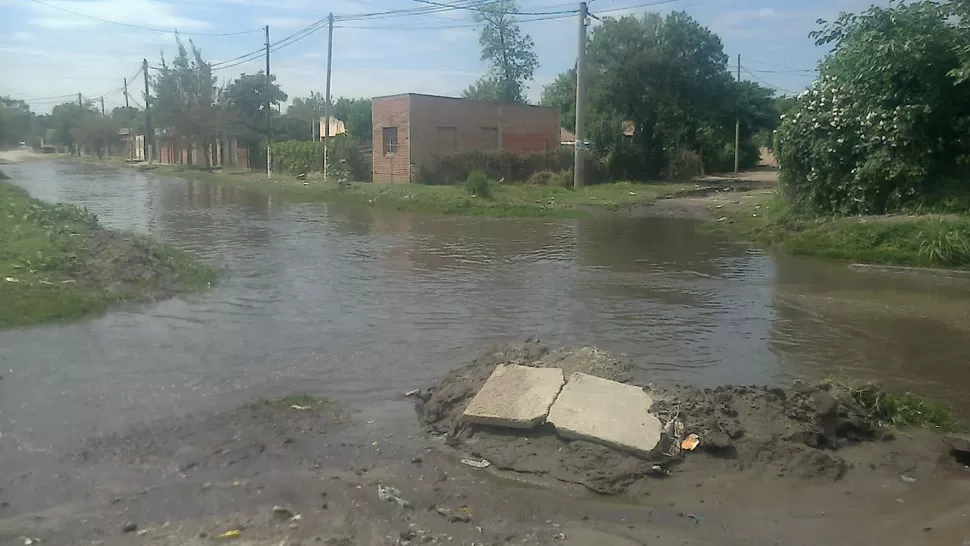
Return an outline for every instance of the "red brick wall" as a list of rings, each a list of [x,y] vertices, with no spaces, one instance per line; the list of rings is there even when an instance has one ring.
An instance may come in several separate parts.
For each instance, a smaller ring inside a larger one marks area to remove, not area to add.
[[[411,149],[409,107],[409,95],[398,95],[387,97],[377,97],[372,100],[372,110],[373,148],[372,153],[373,183],[410,183]],[[383,136],[385,127],[397,127],[398,149],[395,154],[384,155]]]
[[[450,153],[498,149],[499,133],[503,149],[518,154],[525,154],[557,149],[560,141],[560,115],[558,109],[518,104],[501,103],[420,95],[411,95],[410,107],[411,127],[411,161],[419,165],[434,165],[436,158]]]

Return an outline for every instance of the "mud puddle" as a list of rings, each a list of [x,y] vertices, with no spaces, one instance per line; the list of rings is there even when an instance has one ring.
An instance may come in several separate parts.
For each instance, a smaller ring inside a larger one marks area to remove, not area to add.
[[[664,476],[650,475],[645,462],[583,442],[564,442],[550,436],[502,437],[495,431],[465,430],[453,418],[494,366],[503,362],[550,365],[628,381],[628,363],[597,350],[551,352],[535,342],[501,347],[448,376],[423,393],[419,416],[414,413],[414,400],[403,396],[378,406],[350,409],[296,398],[275,403],[259,403],[220,413],[154,423],[119,434],[90,439],[62,463],[56,488],[48,488],[40,508],[21,503],[45,477],[25,475],[0,492],[0,544],[23,544],[40,538],[42,545],[200,544],[292,545],[303,544],[645,544],[658,545],[809,544],[962,544],[970,538],[970,482],[966,468],[940,453],[940,436],[925,430],[907,431],[890,439],[858,426],[850,408],[809,388],[800,393],[757,388],[709,390],[658,390],[657,413],[678,412],[687,427],[698,432],[711,449],[689,453]],[[476,461],[484,457],[493,464],[483,469],[461,463],[463,457]]]

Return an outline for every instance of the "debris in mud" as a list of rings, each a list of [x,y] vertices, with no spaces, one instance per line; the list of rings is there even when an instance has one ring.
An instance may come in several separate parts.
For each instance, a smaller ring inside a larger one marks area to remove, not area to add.
[[[272,511],[274,516],[279,519],[287,520],[291,520],[295,517],[295,513],[288,508],[279,505],[273,507]]]
[[[471,511],[468,507],[462,507],[456,510],[445,507],[435,506],[434,510],[439,514],[446,518],[449,522],[456,523],[467,523],[472,520]]]
[[[132,522],[125,522],[122,527],[122,533],[132,533],[136,531],[138,527],[136,523]]]
[[[619,494],[640,480],[669,476],[672,464],[685,471],[715,464],[740,470],[754,466],[775,474],[840,479],[850,466],[838,451],[859,443],[888,438],[887,434],[870,420],[866,411],[854,402],[850,394],[831,384],[798,384],[789,389],[761,387],[721,387],[714,389],[683,387],[650,390],[654,401],[649,411],[665,424],[657,454],[635,455],[583,440],[569,440],[558,437],[551,425],[532,430],[512,430],[466,423],[461,420],[465,408],[500,364],[540,367],[554,365],[607,379],[631,381],[632,364],[598,349],[560,349],[551,352],[536,341],[499,346],[463,368],[451,372],[425,391],[416,403],[420,419],[432,433],[457,448],[472,438],[476,452],[498,469],[535,474],[582,485],[597,493]]]
[[[377,491],[379,499],[384,502],[394,502],[403,508],[411,508],[411,503],[401,497],[402,493],[399,489],[393,487],[381,485],[379,483]]]
[[[216,538],[222,539],[226,539],[237,538],[241,536],[241,530],[237,529],[233,529],[220,534]]]
[[[484,458],[478,459],[466,458],[462,458],[460,462],[468,466],[475,468],[482,469],[487,468],[491,466],[491,462]]]

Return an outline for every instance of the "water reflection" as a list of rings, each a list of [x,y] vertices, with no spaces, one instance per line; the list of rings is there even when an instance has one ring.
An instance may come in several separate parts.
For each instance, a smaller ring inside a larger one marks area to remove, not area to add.
[[[381,211],[368,207],[291,202],[243,191],[156,177],[150,173],[57,162],[37,162],[4,169],[39,198],[74,202],[95,211],[107,225],[146,233],[186,249],[229,272],[216,288],[206,293],[123,310],[77,324],[0,332],[0,367],[11,370],[0,384],[0,433],[15,430],[41,447],[160,416],[225,407],[259,397],[305,390],[354,403],[386,399],[430,381],[497,341],[537,336],[550,343],[592,343],[633,356],[643,381],[703,384],[783,382],[795,377],[818,377],[838,371],[914,387],[970,409],[964,360],[970,352],[968,287],[854,273],[842,266],[770,256],[713,234],[699,233],[692,221],[602,216],[566,221],[434,217]]]

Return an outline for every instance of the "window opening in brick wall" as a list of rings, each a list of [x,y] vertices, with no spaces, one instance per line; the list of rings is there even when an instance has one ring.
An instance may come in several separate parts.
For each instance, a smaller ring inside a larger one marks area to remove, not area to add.
[[[398,127],[383,127],[383,154],[387,156],[396,154],[398,150]]]

